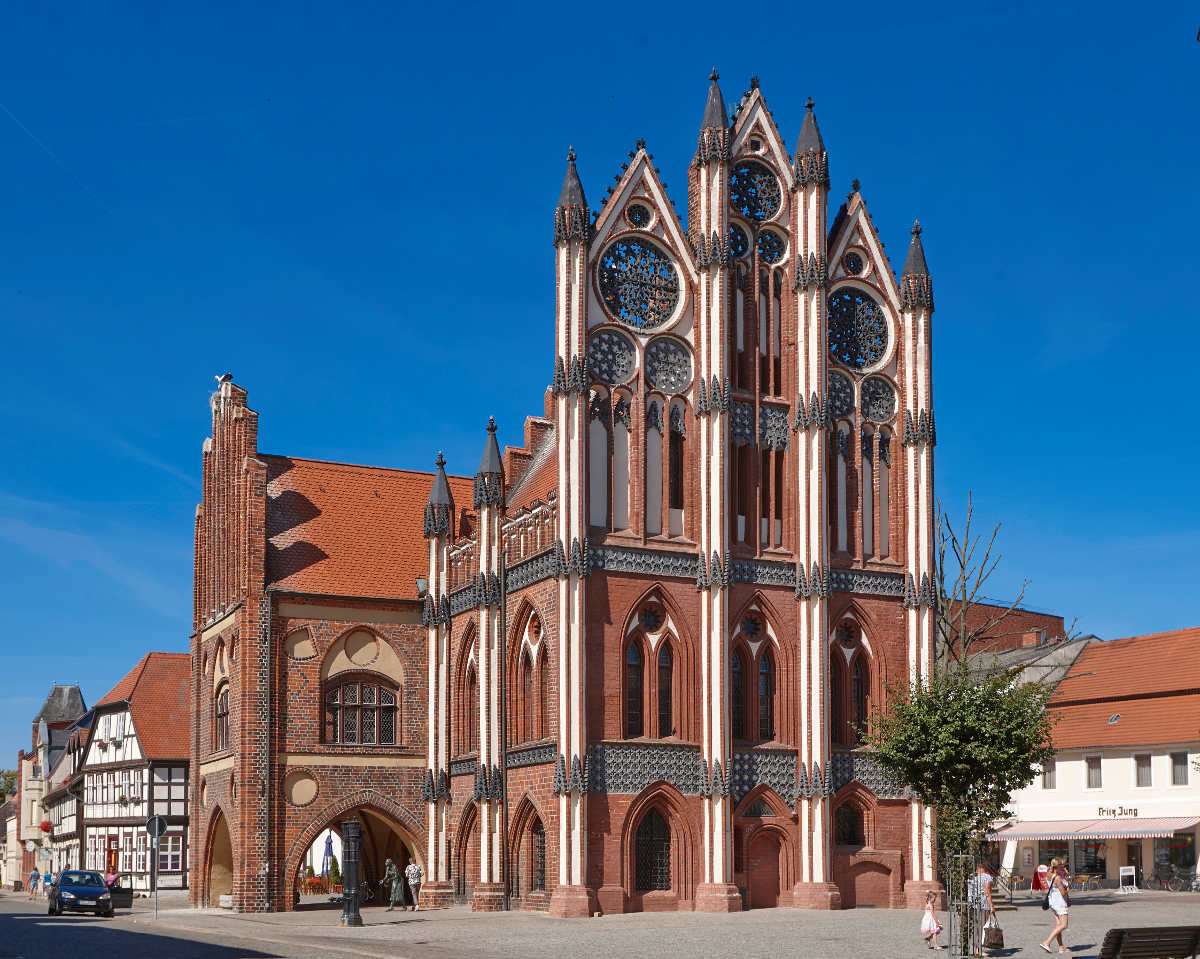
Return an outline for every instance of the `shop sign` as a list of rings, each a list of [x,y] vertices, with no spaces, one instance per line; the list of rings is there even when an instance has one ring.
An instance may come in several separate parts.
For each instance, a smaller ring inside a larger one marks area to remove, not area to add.
[[[1112,807],[1098,807],[1098,816],[1102,818],[1111,818],[1134,817],[1138,817],[1138,810],[1133,807],[1128,807],[1120,805]]]

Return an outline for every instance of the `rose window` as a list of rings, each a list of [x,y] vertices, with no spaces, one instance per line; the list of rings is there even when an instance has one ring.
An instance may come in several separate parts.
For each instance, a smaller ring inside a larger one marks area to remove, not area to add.
[[[624,383],[632,376],[636,366],[636,352],[633,342],[624,333],[614,329],[602,329],[592,334],[589,339],[587,362],[592,375],[602,382],[613,384]]]
[[[626,238],[614,241],[601,256],[598,273],[599,287],[603,302],[613,316],[635,329],[644,330],[657,328],[669,320],[679,302],[680,288],[674,264],[668,255],[647,240]]]
[[[738,258],[742,257],[749,251],[749,241],[745,231],[735,224],[731,224],[729,228],[729,234],[730,248],[733,255]]]
[[[768,264],[775,264],[782,259],[786,246],[786,242],[779,234],[769,230],[764,230],[758,235],[757,246],[759,259]]]
[[[890,421],[896,410],[896,394],[890,383],[879,377],[867,378],[862,387],[862,413],[869,420],[879,423]]]
[[[690,351],[677,340],[665,337],[661,337],[651,341],[646,351],[646,377],[651,386],[667,393],[677,393],[683,390],[690,382],[692,378]]]
[[[889,342],[888,324],[879,305],[869,293],[856,287],[844,287],[830,295],[828,303],[829,316],[828,335],[830,352],[840,362],[854,369],[862,369],[880,361],[886,353]]]
[[[828,395],[827,403],[830,416],[834,418],[841,418],[850,414],[854,406],[854,392],[850,380],[844,375],[836,371],[829,371],[827,382]]]
[[[765,164],[754,161],[739,163],[732,172],[730,185],[732,206],[745,218],[757,222],[769,219],[779,211],[782,197],[778,179]]]

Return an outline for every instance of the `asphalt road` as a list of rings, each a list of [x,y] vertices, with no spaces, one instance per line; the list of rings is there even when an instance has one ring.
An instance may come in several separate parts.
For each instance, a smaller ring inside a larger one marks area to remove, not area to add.
[[[44,899],[32,900],[0,898],[0,959],[127,959],[150,957],[157,959],[238,959],[256,957],[313,958],[312,948],[265,945],[266,951],[254,948],[248,943],[232,936],[191,931],[172,934],[169,930],[152,931],[141,921],[122,911],[112,920],[84,914],[48,916]]]

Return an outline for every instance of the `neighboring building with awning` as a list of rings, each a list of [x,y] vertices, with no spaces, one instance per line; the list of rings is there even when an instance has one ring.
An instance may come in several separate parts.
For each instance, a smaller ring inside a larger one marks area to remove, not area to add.
[[[991,838],[1002,844],[1001,865],[1022,876],[1056,856],[1065,859],[1074,873],[1098,875],[1116,883],[1121,866],[1132,865],[1148,876],[1156,868],[1195,868],[1200,798],[1200,627],[1105,642],[1089,641],[1058,685],[1049,703],[1056,720],[1053,736],[1057,754],[1031,786],[1012,796],[1013,821],[997,827]]]

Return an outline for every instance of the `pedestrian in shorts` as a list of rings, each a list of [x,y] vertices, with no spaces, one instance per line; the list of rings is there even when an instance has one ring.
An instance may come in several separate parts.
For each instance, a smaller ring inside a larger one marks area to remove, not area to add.
[[[413,903],[413,911],[419,911],[419,893],[423,878],[423,871],[420,865],[414,861],[410,861],[404,872],[407,881],[410,889]]]

